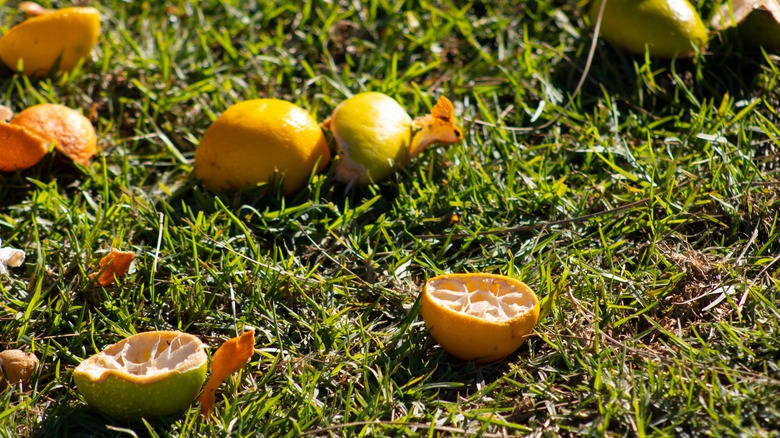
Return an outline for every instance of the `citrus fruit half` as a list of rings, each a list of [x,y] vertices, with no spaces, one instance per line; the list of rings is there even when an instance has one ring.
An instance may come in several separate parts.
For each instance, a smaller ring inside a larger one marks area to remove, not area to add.
[[[86,359],[75,369],[73,376],[79,391],[90,406],[108,416],[120,419],[132,419],[173,415],[186,409],[197,396],[205,380],[208,362],[204,344],[194,335],[176,331],[150,331],[131,336]]]
[[[97,136],[94,128],[89,119],[75,110],[60,104],[45,103],[29,107],[18,114],[8,123],[23,127],[50,143],[54,142],[57,150],[76,162],[86,166],[97,151]]]
[[[424,322],[432,337],[449,353],[463,360],[472,360],[482,363],[497,361],[517,350],[533,330],[539,317],[540,307],[535,293],[523,282],[506,276],[481,273],[451,274],[434,277],[427,281],[421,294],[421,311]]]
[[[70,71],[83,59],[87,57],[97,42],[100,28],[100,19],[98,11],[91,7],[71,7],[61,9],[42,15],[32,17],[11,28],[0,40],[0,58],[10,69],[17,70],[21,64],[21,71],[30,76],[43,76],[56,66],[59,71]]]
[[[644,55],[646,47],[651,56],[665,58],[692,56],[698,50],[706,46],[708,39],[707,31],[698,13],[687,0],[609,0],[605,6],[600,32],[600,36],[613,45],[634,54]],[[589,12],[591,22],[595,24],[602,1],[593,0]]]
[[[312,171],[322,172],[330,160],[330,151],[324,134],[315,119],[304,109],[292,103],[277,99],[256,99],[238,103],[227,109],[206,131],[196,151],[194,165],[195,177],[201,180],[206,187],[214,190],[237,189],[249,187],[283,177],[282,192],[286,196],[299,191],[306,183]]]

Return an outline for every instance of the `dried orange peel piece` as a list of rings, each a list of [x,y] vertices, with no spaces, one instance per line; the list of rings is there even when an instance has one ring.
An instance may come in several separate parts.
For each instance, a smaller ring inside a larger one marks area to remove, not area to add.
[[[536,295],[529,287],[520,281],[506,276],[480,273],[466,274],[449,274],[431,278],[424,287],[421,298],[421,311],[423,319],[433,338],[449,353],[463,360],[474,360],[480,363],[497,361],[516,351],[532,332],[538,320],[540,308]]]
[[[90,279],[96,280],[95,285],[107,286],[113,283],[116,278],[123,276],[127,273],[131,264],[135,257],[135,253],[131,251],[120,251],[113,248],[111,253],[103,257],[100,261],[100,267],[99,271],[90,275]]]
[[[239,336],[228,340],[221,345],[215,353],[211,362],[212,373],[205,386],[200,399],[201,409],[201,415],[208,418],[214,410],[215,398],[215,393],[220,384],[229,376],[242,368],[250,359],[254,351],[254,330],[248,330]]]

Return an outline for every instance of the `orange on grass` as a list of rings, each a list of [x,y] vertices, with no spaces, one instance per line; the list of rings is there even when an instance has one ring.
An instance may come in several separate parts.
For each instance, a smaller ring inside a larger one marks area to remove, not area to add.
[[[48,151],[48,141],[22,127],[7,124],[0,122],[0,171],[11,172],[27,169],[34,166],[45,156]]]
[[[294,194],[305,185],[312,171],[322,172],[330,160],[330,152],[326,137],[314,118],[304,109],[292,103],[277,99],[256,99],[237,103],[226,110],[206,131],[196,151],[194,163],[194,174],[208,188],[214,190],[239,189],[251,187],[260,183],[266,183],[283,178],[281,191],[285,195]]]
[[[528,286],[518,280],[499,275],[479,273],[464,274],[448,274],[432,278],[425,284],[421,298],[421,312],[424,321],[434,339],[449,353],[463,360],[474,360],[480,363],[497,361],[516,351],[532,332],[538,320],[540,308],[536,295]]]
[[[63,105],[46,103],[30,107],[17,114],[9,123],[13,125],[21,126],[50,143],[55,142],[56,149],[74,161],[86,166],[97,151],[97,136],[91,121],[77,111]]]
[[[208,359],[204,344],[194,335],[176,331],[150,331],[131,336],[82,361],[73,372],[73,377],[79,391],[90,406],[108,416],[121,419],[132,419],[167,416],[182,412],[195,400],[205,380],[208,364]]]

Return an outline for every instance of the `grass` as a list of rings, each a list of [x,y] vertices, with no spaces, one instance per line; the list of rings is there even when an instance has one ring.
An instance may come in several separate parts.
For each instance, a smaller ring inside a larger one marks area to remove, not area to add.
[[[0,174],[0,236],[4,245],[26,250],[27,262],[0,280],[0,347],[33,351],[43,364],[29,388],[10,387],[0,397],[0,432],[5,436],[387,436],[414,435],[777,436],[780,422],[778,211],[780,206],[777,151],[780,144],[780,58],[747,50],[732,32],[713,38],[706,53],[689,60],[653,60],[627,55],[601,41],[585,84],[568,108],[593,36],[582,5],[571,2],[392,2],[380,0],[361,2],[173,2],[166,5],[108,0],[96,5],[102,16],[102,38],[87,63],[72,73],[35,80],[6,71],[0,77],[0,102],[17,111],[39,102],[57,102],[88,112],[96,104],[100,153],[90,166],[79,168],[54,152],[29,171]],[[462,144],[428,151],[392,179],[348,193],[326,172],[288,199],[256,189],[214,195],[192,179],[194,149],[210,123],[232,103],[258,97],[277,97],[300,104],[323,121],[345,96],[365,90],[382,91],[396,98],[413,115],[423,115],[442,93],[454,102],[467,139]],[[134,332],[172,328],[196,334],[213,347],[247,327],[256,328],[256,354],[247,366],[219,388],[215,422],[201,420],[196,405],[178,417],[136,422],[114,421],[90,410],[75,389],[71,372],[81,360]],[[482,366],[452,358],[429,337],[419,316],[418,291],[426,279],[442,272],[496,272],[520,278],[537,290],[544,313],[531,339],[506,360]],[[135,271],[106,289],[93,287],[87,276],[112,247],[138,252]],[[0,30],[22,20],[12,2],[0,2]],[[564,113],[548,129],[521,133],[508,128],[537,126]],[[699,0],[698,8],[706,19],[718,6]]]

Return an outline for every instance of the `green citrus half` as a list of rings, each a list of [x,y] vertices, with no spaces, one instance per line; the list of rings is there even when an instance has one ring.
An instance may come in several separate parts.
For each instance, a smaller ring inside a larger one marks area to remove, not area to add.
[[[120,419],[134,419],[167,416],[179,413],[188,407],[197,396],[205,380],[208,362],[204,344],[195,336],[178,331],[151,331],[130,336],[83,361],[74,371],[73,376],[79,391],[90,406],[108,416]]]

